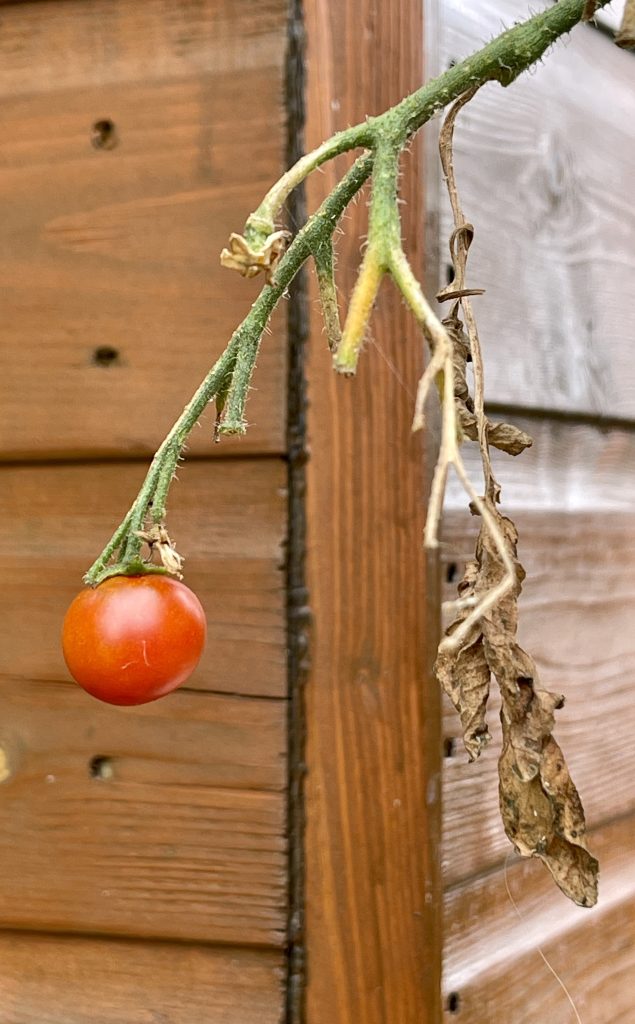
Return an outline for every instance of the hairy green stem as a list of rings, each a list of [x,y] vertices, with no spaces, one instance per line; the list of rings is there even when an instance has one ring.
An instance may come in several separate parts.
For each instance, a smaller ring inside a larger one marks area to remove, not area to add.
[[[374,149],[386,134],[400,134],[405,142],[437,112],[476,84],[481,85],[488,81],[498,81],[505,87],[541,58],[544,53],[559,37],[568,32],[582,19],[586,0],[560,0],[551,7],[506,31],[484,47],[420,88],[383,113],[341,131],[295,163],[269,191],[247,222],[246,235],[249,242],[262,242],[274,229],[274,223],[290,192],[314,170],[333,157],[360,147]],[[597,9],[606,6],[611,0],[598,0]]]
[[[370,204],[368,236],[366,249],[351,299],[341,339],[333,358],[334,368],[340,373],[350,376],[356,372],[359,355],[367,332],[369,321],[382,278],[390,268],[392,251],[401,248],[400,226],[398,208],[398,184],[399,160],[404,140],[397,131],[395,136],[381,141],[376,150],[373,172],[373,186]]]
[[[368,124],[364,123],[337,133],[314,150],[300,158],[271,188],[262,201],[256,211],[248,218],[245,228],[245,239],[252,244],[263,243],[275,229],[275,220],[291,192],[308,177],[308,175],[324,163],[338,155],[356,148],[370,148],[373,143],[373,136]]]
[[[373,172],[373,190],[369,222],[369,241],[335,361],[338,370],[353,373],[375,295],[384,272],[390,271],[409,300],[413,300],[413,285],[401,246],[397,193],[399,157],[409,138],[439,110],[474,86],[493,79],[507,85],[533,64],[559,36],[569,31],[582,18],[585,0],[560,0],[554,6],[502,34],[478,52],[459,63],[382,114],[340,132],[301,159],[275,184],[248,220],[244,234],[251,249],[263,251],[274,231],[276,218],[291,191],[322,163],[337,155],[360,147],[372,151],[361,157],[304,226],[280,259],[270,282],[265,285],[247,315],[157,451],[137,498],[107,545],[84,578],[92,586],[111,575],[163,569],[144,565],[140,557],[142,540],[136,534],[143,529],[150,514],[156,524],[163,520],[169,487],[190,432],[211,400],[220,395],[223,415],[218,428],[220,433],[245,432],[244,409],[261,339],[274,308],[307,258],[331,243],[333,232],[344,209]],[[436,332],[426,315],[428,336]],[[599,0],[597,7],[604,7],[610,0]]]
[[[364,156],[359,158],[342,180],[300,231],[280,261],[271,284],[263,288],[246,317],[234,333],[226,349],[205,378],[155,454],[141,489],[131,508],[102,553],[85,575],[85,582],[94,586],[109,576],[133,572],[158,571],[157,567],[145,567],[139,557],[141,542],[134,532],[142,528],[151,507],[154,522],[163,520],[168,489],[189,434],[211,400],[224,390],[229,373],[233,376],[241,349],[243,358],[240,388],[247,388],[259,340],[275,307],[304,262],[319,245],[330,239],[343,211],[371,174],[373,157]],[[113,565],[108,564],[111,558],[124,544],[121,560]]]
[[[341,329],[337,296],[337,291],[334,274],[334,255],[332,239],[328,239],[314,250],[313,254],[320,299],[320,304],[323,316],[326,334],[330,350],[334,352],[338,347],[341,341]]]

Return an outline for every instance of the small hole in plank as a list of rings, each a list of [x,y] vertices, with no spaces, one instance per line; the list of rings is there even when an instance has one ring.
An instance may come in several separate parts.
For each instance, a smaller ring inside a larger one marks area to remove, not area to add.
[[[458,566],[456,562],[449,562],[446,568],[446,583],[452,583],[456,581],[458,574]]]
[[[89,764],[89,773],[91,778],[106,781],[111,780],[114,776],[114,767],[111,757],[99,755],[92,758]]]
[[[98,149],[111,150],[118,144],[118,136],[114,122],[108,118],[95,121],[91,130],[91,141],[93,146]]]
[[[454,267],[450,262],[445,265],[446,285],[450,285],[453,281],[455,276]]]
[[[450,758],[454,756],[456,748],[456,741],[454,737],[446,737],[443,741],[443,758]]]
[[[119,359],[119,351],[112,346],[104,345],[95,349],[93,353],[93,361],[97,366],[108,367],[116,363]]]
[[[455,1014],[459,1012],[460,1008],[460,998],[459,993],[455,992],[451,992],[448,997],[447,1004],[447,1008],[450,1013]]]

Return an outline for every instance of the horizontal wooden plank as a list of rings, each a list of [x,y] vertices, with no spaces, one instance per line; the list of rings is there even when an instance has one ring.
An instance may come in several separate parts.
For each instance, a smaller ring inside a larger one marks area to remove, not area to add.
[[[178,692],[170,702],[128,712],[87,702],[76,688],[60,684],[3,680],[0,686],[1,721],[0,734],[2,797],[0,804],[0,925],[7,927],[93,932],[279,946],[284,940],[286,879],[284,773],[285,721],[283,702]]]
[[[21,784],[22,780],[47,780],[51,784],[95,777],[124,784],[145,784],[161,786],[199,785],[211,788],[283,791],[286,783],[285,747],[286,701],[177,690],[169,700],[124,710],[89,699],[75,686],[0,677],[2,781]]]
[[[283,77],[286,3],[213,0],[180,7],[158,0],[140,6],[79,0],[71,4],[20,3],[3,7],[0,56],[10,58],[0,71],[5,136],[0,167],[0,197],[5,213],[0,234],[0,270],[5,288],[3,362],[0,384],[0,458],[147,454],[154,450],[247,311],[262,282],[249,282],[219,267],[219,252],[281,171],[284,147]],[[248,417],[253,426],[247,437],[213,445],[211,412],[191,440],[192,452],[281,452],[285,449],[286,330],[283,310],[264,343]],[[112,123],[113,148],[94,148],[94,123]]]
[[[601,830],[590,839],[601,864],[599,904],[592,910],[575,907],[554,887],[550,877],[540,863],[515,861],[508,866],[507,883],[518,910],[511,902],[502,870],[459,886],[446,894],[445,1011],[444,1020],[480,1024],[508,1021],[518,1024],[532,1024],[536,1021],[565,1023],[576,1019],[567,996],[541,958],[541,950],[574,999],[581,1020],[594,1024],[635,1024],[632,980],[635,975],[635,874],[631,857],[635,838],[635,818],[630,816]]]
[[[284,5],[278,0],[260,0],[256,6],[245,0],[206,0],[174,5],[171,0],[146,0],[140,5],[132,5],[125,0],[75,0],[71,3],[42,3],[38,0],[5,1],[2,5],[2,33],[0,37],[0,90],[7,95],[55,92],[59,88],[82,88],[114,82],[134,83],[150,76],[180,79],[193,72],[234,71],[268,66],[281,60],[283,48]]]
[[[585,805],[588,823],[595,825],[635,809],[635,753],[631,739],[635,728],[635,706],[631,698],[635,672],[635,553],[633,517],[631,513],[516,513],[515,518],[520,534],[519,555],[528,573],[520,605],[519,640],[536,659],[543,685],[566,696],[566,706],[556,715],[556,733]],[[444,864],[446,885],[487,869],[504,858],[510,848],[499,819],[497,761],[501,744],[497,687],[494,682],[489,720],[493,741],[475,764],[468,764],[460,737],[460,722],[448,700],[445,705],[444,728],[446,756],[444,760]],[[446,518],[444,560],[444,600],[454,600],[465,559],[474,549],[475,521],[454,511]]]
[[[511,404],[635,419],[635,367],[625,311],[635,301],[635,197],[628,183],[635,158],[635,61],[601,33],[581,26],[563,43],[559,43],[542,64],[504,90],[497,84],[486,85],[460,117],[456,132],[456,171],[465,215],[477,229],[470,256],[469,284],[488,290],[476,303],[487,366],[487,389],[490,400]],[[442,67],[472,52],[507,26],[528,16],[527,0],[507,0],[503,9],[497,0],[480,0],[471,4],[450,0],[441,6]],[[441,203],[440,251],[444,282],[450,224],[449,208],[444,194]]]
[[[206,1020],[215,1024],[279,1024],[283,998],[281,957],[274,952],[171,944],[92,939],[0,932],[0,988],[2,992],[2,1018],[9,1024],[133,1024],[199,1024]]]
[[[181,470],[170,505],[169,525],[180,550],[186,555],[186,582],[197,592],[205,608],[208,622],[208,640],[205,654],[190,684],[197,689],[284,697],[286,690],[285,600],[282,546],[286,531],[286,466],[278,459],[240,460],[214,462],[192,461]],[[0,648],[0,674],[36,680],[69,679],[61,654],[59,639],[64,611],[81,585],[81,575],[95,558],[133,500],[145,472],[145,465],[117,463],[109,464],[42,466],[5,466],[0,468],[0,556],[3,566],[3,586],[0,592],[0,614],[3,624],[3,642]]]
[[[563,421],[523,417],[512,410],[491,415],[494,420],[509,420],[530,434],[534,441],[533,446],[516,458],[493,451],[492,461],[502,489],[502,508],[531,511],[614,512],[627,512],[632,509],[635,497],[635,432],[629,429],[606,429]],[[478,490],[482,492],[482,470],[477,444],[468,443],[463,446],[462,453],[470,476]],[[466,510],[468,500],[452,472],[448,484],[446,509]]]

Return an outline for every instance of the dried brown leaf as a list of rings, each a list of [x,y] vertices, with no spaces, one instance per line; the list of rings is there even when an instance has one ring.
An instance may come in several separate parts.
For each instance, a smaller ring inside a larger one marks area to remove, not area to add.
[[[454,312],[442,322],[449,333],[453,346],[454,392],[457,411],[457,417],[463,436],[474,441],[479,440],[478,423],[467,380],[467,363],[471,357],[469,340],[461,322]],[[513,425],[505,423],[493,423],[486,417],[485,424],[487,444],[511,455],[518,455],[532,445],[532,438],[526,433]]]
[[[517,776],[515,751],[503,726],[503,749],[499,763],[499,789],[501,813],[506,834],[522,856],[535,856],[542,860],[565,895],[580,906],[591,907],[597,902],[598,863],[586,848],[584,840],[585,825],[583,811],[578,794],[569,774],[562,752],[552,736],[547,739],[542,757],[540,773],[528,782]]]
[[[457,655],[442,652],[437,659],[436,671],[438,679],[459,713],[463,730],[463,739],[470,761],[475,760],[491,739],[486,720],[487,701],[489,697],[491,674],[485,655],[481,636],[477,635],[473,642],[467,642],[462,645]]]
[[[635,48],[635,0],[626,0],[625,8],[623,14],[620,28],[615,38],[615,42],[620,48],[631,49]]]
[[[473,561],[468,564],[459,588],[458,615],[445,634],[454,641],[441,645],[435,666],[438,677],[460,714],[466,747],[471,759],[476,758],[489,738],[485,717],[492,673],[500,687],[503,745],[499,763],[500,806],[506,833],[521,854],[542,859],[564,893],[581,906],[592,906],[597,898],[597,864],[584,844],[585,823],[582,806],[561,751],[552,735],[555,711],[565,703],[562,697],[541,687],[534,661],[516,642],[519,597],[525,573],[517,558],[517,531],[512,521],[499,513],[500,487],[494,476],[489,451],[490,445],[516,456],[531,444],[531,437],[507,423],[492,424],[484,413],[484,375],[478,331],[469,296],[478,292],[465,287],[466,264],[475,229],[464,218],[456,185],[453,162],[453,132],[457,114],[476,92],[476,87],[463,94],[452,107],[441,128],[439,148],[455,225],[450,241],[454,279],[436,298],[455,301],[450,314],[443,322],[453,346],[453,394],[459,438],[478,440],[483,470],[485,498],[470,501],[471,512],[484,516]],[[472,360],[474,373],[474,398],[469,391],[466,362]],[[596,2],[587,2],[583,16],[593,16]],[[629,9],[635,7],[635,0],[628,0]],[[465,318],[466,332],[458,310]]]
[[[517,644],[518,600],[525,574],[516,556],[517,532],[513,521],[499,513],[493,500],[487,505],[507,543],[515,570],[515,583],[501,601],[470,631],[456,651],[444,649],[438,656],[435,668],[440,681],[460,714],[466,749],[474,760],[489,738],[486,722],[490,675],[494,675],[500,688],[503,743],[499,764],[499,790],[501,814],[506,833],[521,855],[540,857],[563,892],[580,906],[592,906],[597,900],[598,864],[586,849],[584,811],[561,750],[552,735],[555,711],[563,706],[564,698],[541,687],[534,659]],[[490,530],[482,526],[477,542],[475,561],[469,562],[459,589],[461,610],[447,632],[450,636],[467,615],[466,604],[498,584],[506,571]]]

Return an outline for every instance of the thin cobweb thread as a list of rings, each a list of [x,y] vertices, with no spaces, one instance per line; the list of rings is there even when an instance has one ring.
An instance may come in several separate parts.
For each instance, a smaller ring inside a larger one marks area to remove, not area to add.
[[[542,949],[538,946],[536,950],[547,968],[553,976],[566,997],[572,1009],[575,1016],[576,1024],[584,1024],[572,996],[569,990],[563,980],[553,967],[547,958]],[[504,868],[504,881],[507,895],[514,910],[520,921],[523,922],[524,918],[511,892],[508,877],[508,865],[513,852],[510,852],[505,859]]]
[[[415,397],[409,388],[401,375],[392,359],[387,354],[379,343],[371,336],[370,341],[373,346],[386,364],[391,373],[404,391],[414,403]]]

